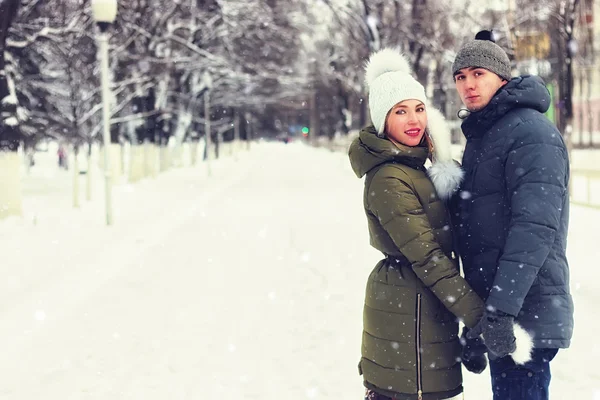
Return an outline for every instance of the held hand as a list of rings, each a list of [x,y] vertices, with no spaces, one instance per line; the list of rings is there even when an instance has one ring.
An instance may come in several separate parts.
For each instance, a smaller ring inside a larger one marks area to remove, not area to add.
[[[468,371],[478,374],[484,371],[487,366],[487,359],[485,354],[488,350],[480,336],[473,339],[467,339],[468,328],[464,326],[460,341],[462,348],[461,359],[462,363]]]
[[[516,350],[516,341],[514,333],[514,317],[498,310],[494,311],[487,310],[482,318],[474,328],[467,333],[467,338],[474,339],[481,335],[490,354],[498,358],[504,357],[512,353]]]

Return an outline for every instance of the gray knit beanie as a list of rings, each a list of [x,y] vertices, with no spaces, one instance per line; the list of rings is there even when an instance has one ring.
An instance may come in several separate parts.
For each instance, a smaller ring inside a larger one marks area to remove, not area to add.
[[[493,41],[493,36],[491,31],[482,31],[477,34],[475,40],[465,43],[457,54],[452,67],[453,75],[456,75],[458,71],[464,68],[475,67],[484,68],[496,74],[500,77],[506,80],[511,80],[511,72],[510,61],[505,51]]]

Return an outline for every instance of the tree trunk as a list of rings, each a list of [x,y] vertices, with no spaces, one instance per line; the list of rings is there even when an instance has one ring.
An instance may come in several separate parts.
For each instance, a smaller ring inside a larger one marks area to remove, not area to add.
[[[368,117],[367,116],[368,113],[367,108],[367,101],[365,97],[361,96],[359,100],[359,126],[361,129],[366,126],[368,122],[367,121]]]
[[[588,138],[588,147],[591,148],[593,147],[594,120],[593,116],[592,97],[592,90],[593,86],[592,83],[594,75],[594,72],[593,68],[589,68],[587,72],[587,89],[586,102],[587,114]]]
[[[311,93],[310,104],[310,125],[309,138],[309,142],[316,143],[316,140],[319,133],[319,125],[318,104],[318,100],[317,91],[316,89]]]
[[[156,143],[157,141],[156,137],[157,133],[157,129],[159,113],[153,112],[146,120],[145,127],[144,144],[147,140],[152,143]],[[145,111],[148,112],[157,111],[156,102],[156,97],[154,89],[151,88],[145,102]]]
[[[33,164],[35,149],[35,141],[26,139],[31,139],[34,137],[30,136],[24,138],[23,145],[23,154],[24,156],[25,170],[28,175],[30,173],[30,169]]]
[[[561,109],[560,130],[564,137],[566,144],[569,159],[571,159],[573,144],[573,128],[572,123],[573,123],[572,100],[573,76],[572,69],[572,57],[567,56],[565,72],[565,79],[561,83],[562,88],[561,95],[563,106]],[[569,193],[572,197],[572,185],[569,185]]]
[[[218,131],[216,135],[215,136],[215,159],[219,159],[222,154],[223,148],[223,133],[219,131]]]
[[[7,73],[5,69],[4,60],[0,56],[0,151],[4,151],[17,152],[21,141],[21,137],[18,126],[18,122],[16,113],[17,109],[16,98],[16,94],[11,92],[9,85]]]
[[[585,78],[584,76],[585,72],[581,67],[579,75],[579,89],[578,108],[579,112],[578,119],[579,128],[577,144],[579,148],[583,144],[584,130],[584,113],[583,90]]]
[[[211,141],[211,135],[210,112],[210,91],[205,89],[204,96],[204,117],[205,127],[204,131],[205,139],[205,160],[207,164],[207,169],[209,177],[211,174],[211,166],[210,166],[212,146]]]
[[[92,197],[92,175],[93,171],[92,152],[92,144],[90,141],[88,144],[87,157],[86,188],[86,197],[87,201],[91,201]]]
[[[338,98],[337,102],[338,108],[338,114],[341,122],[339,126],[340,132],[342,135],[347,136],[351,127],[352,123],[352,115],[350,110],[348,96],[343,87],[342,83],[338,80]],[[332,135],[336,134],[334,132]]]
[[[157,176],[157,159],[156,154],[158,146],[154,143],[153,143],[148,140],[143,144],[144,152],[144,176],[147,177],[153,177],[153,178]]]
[[[2,190],[0,190],[0,220],[9,216],[22,214],[22,198],[21,191],[20,168],[21,163],[18,152],[14,151],[0,151],[0,182],[2,182]]]
[[[144,144],[139,144],[135,142],[131,144],[129,158],[129,182],[133,183],[142,180],[146,176],[145,165],[145,154],[146,148]]]
[[[159,146],[160,171],[161,172],[167,171],[170,167],[171,166],[170,159],[170,150],[168,146],[169,145]]]
[[[9,34],[9,29],[16,15],[20,5],[20,0],[5,0],[0,2],[0,181],[2,185],[0,192],[0,219],[13,215],[22,215],[21,183],[20,178],[20,163],[18,151],[20,136],[17,125],[16,112],[17,108],[16,99],[16,94],[11,95],[5,63],[6,40]]]
[[[253,133],[252,116],[249,112],[245,113],[246,125],[246,127],[247,149],[250,150]]]
[[[120,123],[110,124],[110,143],[108,146],[110,153],[110,161],[112,165],[110,171],[113,184],[117,183],[120,179],[123,173],[123,159],[121,147],[119,143],[120,129]]]
[[[240,139],[240,120],[238,108],[234,109],[234,138],[233,143],[232,150],[237,156],[237,152]]]
[[[198,139],[199,138],[195,137],[191,139],[191,163],[192,167],[197,165],[198,151]]]
[[[73,148],[73,208],[80,208],[80,198],[79,193],[80,189],[79,180],[79,166],[78,159],[79,149],[79,145],[75,144]]]
[[[147,121],[145,121],[135,128],[135,137],[132,141],[132,145],[142,145],[147,137],[148,133],[147,126]],[[132,99],[132,103],[133,113],[142,113],[146,111],[145,106],[145,97],[137,96]]]
[[[116,144],[120,143],[119,139],[120,135],[120,123],[115,123],[110,125],[110,139],[111,143]]]
[[[5,68],[6,66],[5,54],[6,48],[6,41],[9,35],[9,29],[13,21],[16,17],[20,4],[20,0],[4,0],[0,2],[0,151],[17,152],[21,139],[16,117],[17,105],[16,93],[12,93],[10,87],[8,74]]]

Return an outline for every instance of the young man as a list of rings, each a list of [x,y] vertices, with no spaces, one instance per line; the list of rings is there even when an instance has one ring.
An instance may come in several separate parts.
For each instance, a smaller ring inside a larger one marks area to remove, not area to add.
[[[460,189],[455,214],[457,218],[461,256],[466,280],[486,302],[486,315],[466,336],[472,339],[482,335],[489,352],[494,400],[530,400],[547,399],[550,380],[550,362],[561,348],[569,348],[573,327],[573,305],[569,287],[569,269],[566,257],[566,245],[569,211],[569,164],[566,147],[560,132],[543,114],[548,109],[551,99],[542,79],[534,76],[524,76],[511,79],[510,62],[505,52],[491,40],[491,32],[483,31],[459,50],[453,65],[456,88],[469,114],[461,125],[467,142],[462,161],[465,177]],[[514,321],[518,322],[532,337],[534,348],[529,362],[517,366],[509,355],[515,351]]]

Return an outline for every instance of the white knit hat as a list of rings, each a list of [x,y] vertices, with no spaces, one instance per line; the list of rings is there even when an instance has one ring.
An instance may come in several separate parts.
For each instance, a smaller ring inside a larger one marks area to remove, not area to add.
[[[426,103],[425,89],[413,76],[408,60],[397,50],[389,48],[385,48],[372,54],[365,68],[366,75],[365,78],[369,93],[369,106],[371,119],[378,133],[382,134],[385,128],[385,122],[388,112],[398,103],[405,100],[414,99]]]

